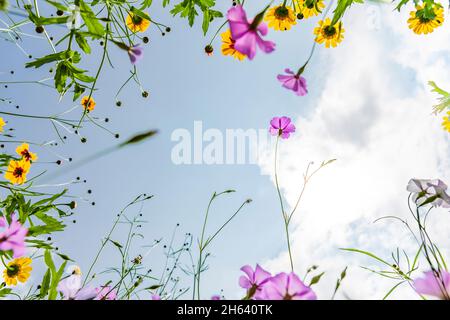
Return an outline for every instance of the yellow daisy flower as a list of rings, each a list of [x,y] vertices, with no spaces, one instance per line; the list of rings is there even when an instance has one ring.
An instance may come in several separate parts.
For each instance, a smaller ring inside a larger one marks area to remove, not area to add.
[[[316,36],[315,41],[320,44],[325,43],[325,48],[336,47],[343,40],[345,31],[342,26],[341,21],[334,25],[331,25],[331,20],[327,17],[325,21],[321,20],[319,22],[319,27],[314,28],[314,33]]]
[[[29,147],[29,146],[27,143],[23,143],[23,144],[17,147],[16,149],[16,153],[20,155],[24,159],[29,162],[33,162],[37,160],[38,157],[37,157],[36,153],[30,152]]]
[[[280,5],[271,8],[268,10],[264,20],[268,22],[268,26],[274,30],[285,31],[291,29],[292,25],[296,25],[296,17],[294,11],[291,7],[284,5]]]
[[[96,103],[94,99],[92,97],[84,96],[81,101],[81,104],[85,110],[87,109],[89,111],[93,111],[96,105]]]
[[[29,171],[30,167],[30,162],[24,159],[20,160],[21,161],[12,160],[9,162],[7,170],[5,174],[5,179],[9,180],[11,183],[16,184],[22,184],[26,182],[26,176]]]
[[[3,118],[1,116],[0,118],[0,132],[3,132],[4,129],[3,128],[6,124]]]
[[[130,12],[127,17],[126,20],[126,24],[129,29],[134,33],[139,32],[145,32],[148,28],[150,24],[150,21],[146,19],[140,17]]]
[[[441,5],[435,5],[431,14],[426,12],[423,5],[416,5],[416,11],[410,11],[410,17],[408,20],[409,28],[415,32],[413,33],[420,34],[426,34],[433,33],[434,29],[442,25],[444,21],[444,17],[443,8]]]
[[[296,13],[301,15],[301,17],[307,19],[307,18],[319,15],[325,7],[323,0],[297,0]]]
[[[8,286],[17,285],[18,281],[22,283],[26,282],[30,276],[32,269],[31,262],[32,264],[32,259],[28,257],[22,257],[13,260],[7,264],[7,269],[4,270],[3,274],[3,278],[5,282]]]
[[[231,35],[231,32],[228,28],[228,30],[222,33],[221,35],[222,41],[222,45],[221,50],[223,55],[229,55],[233,57],[238,60],[243,61],[241,60],[245,59],[246,55],[234,49],[234,44],[235,42]]]
[[[446,116],[443,117],[443,120],[442,125],[444,130],[448,132],[450,132],[450,111],[448,111]]]

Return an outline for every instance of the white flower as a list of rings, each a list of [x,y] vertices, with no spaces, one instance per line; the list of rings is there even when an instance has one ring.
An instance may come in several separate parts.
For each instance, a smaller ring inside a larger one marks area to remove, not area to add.
[[[426,204],[430,204],[433,206],[437,207],[441,206],[446,208],[450,208],[450,196],[446,192],[447,186],[442,180],[438,179],[411,179],[407,186],[407,191],[411,192],[413,201],[419,206]]]

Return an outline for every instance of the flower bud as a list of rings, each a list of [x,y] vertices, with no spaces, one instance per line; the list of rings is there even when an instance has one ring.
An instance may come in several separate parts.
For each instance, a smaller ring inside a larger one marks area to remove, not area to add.
[[[204,49],[205,53],[209,56],[211,56],[212,55],[214,50],[212,46],[213,45],[207,45]]]

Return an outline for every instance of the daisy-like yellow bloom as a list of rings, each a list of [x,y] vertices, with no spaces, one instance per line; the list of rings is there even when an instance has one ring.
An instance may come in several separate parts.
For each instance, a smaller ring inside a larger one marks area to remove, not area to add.
[[[8,286],[17,285],[18,281],[22,283],[26,282],[30,276],[32,269],[31,262],[32,264],[32,259],[28,257],[22,257],[13,260],[7,264],[7,269],[5,269],[3,273],[3,277],[4,281]]]
[[[450,133],[450,111],[448,111],[446,116],[443,117],[443,119],[442,126],[444,130]]]
[[[285,31],[291,29],[292,25],[296,25],[296,17],[294,11],[291,7],[284,5],[280,5],[271,8],[268,10],[264,20],[268,22],[268,26],[274,30]]]
[[[3,128],[6,124],[3,118],[1,116],[0,118],[0,133],[3,132],[4,129]]]
[[[433,33],[434,29],[442,25],[444,21],[444,17],[443,8],[441,5],[435,5],[433,8],[433,12],[427,14],[423,6],[417,5],[415,11],[410,12],[410,17],[408,20],[409,28],[415,32],[413,33],[420,34],[426,34]]]
[[[23,143],[23,144],[17,147],[16,149],[16,153],[20,155],[24,159],[29,162],[33,162],[37,160],[38,158],[36,154],[37,153],[30,152],[29,147],[30,146],[26,143]]]
[[[299,0],[297,1],[296,12],[297,14],[301,14],[302,18],[306,19],[315,16],[319,15],[325,7],[323,0]]]
[[[229,55],[233,57],[238,60],[243,61],[241,60],[245,59],[246,55],[234,49],[234,46],[235,40],[231,38],[233,37],[231,36],[231,32],[228,28],[228,30],[222,33],[221,35],[222,41],[222,45],[221,50],[223,55]]]
[[[319,26],[314,29],[314,33],[316,36],[315,41],[320,44],[325,43],[325,48],[335,47],[343,40],[345,31],[342,26],[341,22],[336,23],[335,25],[331,25],[331,20],[327,17],[325,21],[321,20],[319,22]]]
[[[139,32],[145,32],[148,28],[150,24],[150,21],[146,19],[140,17],[130,12],[127,17],[126,20],[126,24],[129,29],[134,33]]]
[[[96,103],[94,99],[92,97],[84,96],[81,101],[81,104],[85,110],[87,109],[89,111],[93,111],[96,105]]]
[[[9,162],[7,170],[5,174],[5,179],[9,180],[11,183],[16,184],[22,184],[26,182],[26,176],[30,169],[30,162],[24,159],[17,161],[16,160],[12,160]]]

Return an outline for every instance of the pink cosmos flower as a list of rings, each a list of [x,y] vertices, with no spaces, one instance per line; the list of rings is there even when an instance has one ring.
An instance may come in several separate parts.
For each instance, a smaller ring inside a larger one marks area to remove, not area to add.
[[[133,65],[137,64],[139,61],[143,59],[144,53],[143,48],[141,47],[142,46],[138,44],[128,48],[128,53],[130,60]]]
[[[240,270],[244,272],[247,276],[241,276],[239,279],[239,284],[242,288],[247,289],[247,298],[251,298],[260,293],[262,288],[264,284],[268,282],[271,276],[272,275],[257,264],[254,271],[251,266],[247,265],[243,266]]]
[[[27,234],[28,230],[19,223],[14,214],[11,214],[11,222],[9,226],[6,217],[0,217],[0,251],[7,251],[12,250],[14,258],[20,257],[24,254],[26,249],[25,242],[25,237]]]
[[[257,15],[254,20],[251,21],[247,19],[246,13],[241,5],[237,5],[228,10],[227,16],[229,23],[232,38],[235,42],[234,45],[234,49],[246,55],[251,61],[256,54],[256,49],[257,45],[264,53],[269,53],[275,50],[275,43],[263,40],[261,36],[265,36],[268,32],[268,28],[266,24],[261,21],[265,13],[263,12]]]
[[[282,116],[284,117],[275,117],[270,121],[270,125],[269,130],[270,134],[274,136],[281,136],[281,138],[285,139],[289,138],[290,134],[294,132],[295,132],[296,128],[294,124],[290,122],[292,120],[288,117]]]
[[[317,299],[316,295],[311,288],[307,286],[301,281],[297,275],[292,272],[291,274],[284,273],[280,273],[273,277],[262,287],[262,291],[257,297],[257,299],[262,300],[315,300]]]
[[[219,295],[213,295],[211,298],[211,300],[221,300],[221,296]]]
[[[288,68],[284,70],[287,75],[279,74],[276,78],[281,82],[283,87],[289,90],[290,90],[294,91],[297,96],[303,96],[307,94],[308,92],[307,88],[306,79],[299,74],[295,74],[293,71]]]
[[[63,296],[63,300],[92,300],[97,297],[98,293],[96,289],[91,287],[82,288],[82,283],[81,274],[72,274],[59,282],[57,289]]]
[[[433,296],[441,299],[450,300],[450,273],[445,271],[441,271],[439,276],[435,275],[434,271],[429,271],[424,273],[424,278],[415,279],[413,285],[416,291],[420,294]]]
[[[152,300],[161,300],[161,297],[157,294],[153,294],[152,296]]]
[[[97,294],[95,300],[116,300],[117,296],[117,289],[113,289],[112,287],[108,286],[103,286],[95,289]]]

